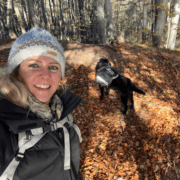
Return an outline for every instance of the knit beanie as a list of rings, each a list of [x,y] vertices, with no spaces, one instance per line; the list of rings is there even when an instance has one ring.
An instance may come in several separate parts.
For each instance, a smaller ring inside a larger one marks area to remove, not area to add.
[[[61,45],[54,36],[53,36],[47,31],[43,29],[35,27],[34,27],[29,30],[29,31],[24,34],[23,34],[18,38],[16,40],[12,46],[9,55],[7,65],[7,73],[9,74],[22,62],[26,59],[30,57],[39,55],[40,56],[46,56],[52,58],[58,62],[60,64],[61,68],[61,74],[63,78],[65,71],[65,61],[64,51]]]

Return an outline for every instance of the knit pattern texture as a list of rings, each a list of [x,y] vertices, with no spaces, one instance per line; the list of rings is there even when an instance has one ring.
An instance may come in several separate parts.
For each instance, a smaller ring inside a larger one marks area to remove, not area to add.
[[[28,50],[28,47],[35,46],[43,46],[51,48],[57,51],[62,57],[62,59],[58,61],[61,66],[61,71],[63,71],[62,74],[64,74],[65,68],[65,61],[64,50],[60,43],[58,42],[56,37],[52,36],[49,32],[43,29],[35,27],[33,27],[33,28],[24,34],[23,34],[18,38],[16,40],[11,48],[8,59],[7,66],[14,66],[14,61],[16,61],[14,58],[21,50],[26,49]],[[18,62],[17,63],[17,65],[19,65]],[[13,64],[12,62],[13,60]],[[12,69],[12,67],[10,68]]]

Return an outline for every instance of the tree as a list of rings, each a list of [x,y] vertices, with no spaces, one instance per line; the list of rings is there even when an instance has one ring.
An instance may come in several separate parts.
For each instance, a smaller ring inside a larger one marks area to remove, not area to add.
[[[113,40],[114,39],[113,26],[113,22],[111,10],[111,0],[105,0],[105,6],[104,6],[106,17],[107,22],[106,27],[106,35],[109,40]]]
[[[20,2],[18,1],[20,0],[17,0],[13,1],[14,5],[14,9],[18,19],[18,21],[20,24],[21,31],[22,33],[26,33],[25,27],[22,19],[22,15],[20,11],[21,9],[22,11],[22,7]]]
[[[168,0],[155,0],[156,9],[155,12],[155,23],[154,32],[152,38],[154,47],[160,47],[161,40],[165,24],[166,18],[165,8],[167,7]]]
[[[13,35],[11,24],[12,8],[12,0],[8,0],[10,1],[7,1],[7,14],[6,21],[7,19],[6,23],[7,21],[7,25],[6,25],[8,29],[9,33],[9,37],[12,38],[12,33]]]
[[[175,2],[174,9],[174,15],[171,20],[171,24],[169,36],[167,44],[167,49],[169,49],[174,50],[175,46],[176,37],[178,28],[179,17],[180,9],[180,0],[176,0]]]
[[[94,0],[94,3],[98,3],[95,5],[97,5],[97,9],[96,13],[97,19],[97,29],[99,37],[100,43],[100,44],[104,44],[106,43],[105,28],[105,19],[104,15],[105,17],[104,13],[103,0]]]
[[[168,5],[168,9],[167,22],[167,37],[166,41],[165,48],[167,48],[167,45],[169,41],[170,30],[171,26],[171,20],[170,16],[171,10],[171,0],[169,0]]]
[[[29,29],[32,27],[39,27],[39,26],[36,19],[34,11],[33,0],[27,0],[27,4],[29,17]]]
[[[142,34],[142,43],[145,43],[147,39],[147,29],[148,15],[148,3],[145,1],[147,0],[145,0],[143,6],[143,14],[144,14],[143,18],[143,22],[142,31],[143,29]]]
[[[80,32],[81,42],[86,43],[86,34],[85,19],[84,4],[84,0],[78,0],[79,9],[80,21]]]
[[[43,17],[44,25],[46,29],[47,27],[47,20],[45,10],[44,0],[41,0],[42,13]]]

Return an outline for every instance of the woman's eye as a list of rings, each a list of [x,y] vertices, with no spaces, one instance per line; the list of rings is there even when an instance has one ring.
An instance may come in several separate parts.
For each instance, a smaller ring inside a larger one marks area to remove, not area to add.
[[[32,64],[28,66],[31,68],[36,68],[40,67],[36,64]]]
[[[50,69],[53,70],[59,70],[59,68],[55,66],[51,66]]]

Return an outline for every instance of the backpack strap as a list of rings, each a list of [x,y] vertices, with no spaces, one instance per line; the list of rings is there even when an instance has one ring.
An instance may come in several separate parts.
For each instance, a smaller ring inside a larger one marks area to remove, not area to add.
[[[79,127],[75,124],[73,122],[73,118],[72,114],[69,114],[69,115],[60,121],[53,123],[51,121],[50,125],[46,126],[47,127],[42,127],[34,129],[31,129],[32,136],[33,135],[35,135],[40,134],[45,132],[54,131],[58,129],[59,128],[63,128],[64,134],[64,153],[65,151],[64,160],[64,170],[66,170],[70,169],[70,145],[69,140],[70,142],[69,133],[67,129],[64,125],[66,123],[67,123],[72,127],[74,128],[79,137],[80,144],[82,141],[81,133]]]
[[[12,180],[16,169],[20,162],[20,161],[24,156],[25,151],[31,147],[33,147],[46,133],[50,131],[54,131],[58,129],[59,128],[63,128],[64,134],[64,143],[65,147],[64,152],[65,152],[64,159],[64,170],[66,170],[70,169],[70,152],[69,133],[65,126],[63,125],[67,122],[70,126],[71,127],[73,127],[77,133],[79,137],[80,143],[82,142],[82,139],[80,130],[77,125],[73,123],[73,118],[72,114],[69,114],[69,115],[60,121],[59,121],[55,123],[52,123],[48,126],[29,130],[31,131],[19,133],[18,141],[19,149],[17,156],[13,158],[13,159],[11,162],[0,177],[0,180]]]
[[[24,132],[19,136],[21,136],[21,140],[19,142],[20,149],[19,150],[17,156],[13,158],[13,159],[7,167],[3,173],[0,178],[2,180],[12,180],[14,176],[15,171],[20,162],[20,161],[24,156],[25,151],[36,144],[45,134],[45,133],[34,136],[33,136],[29,139],[30,140],[26,139],[26,136]]]

